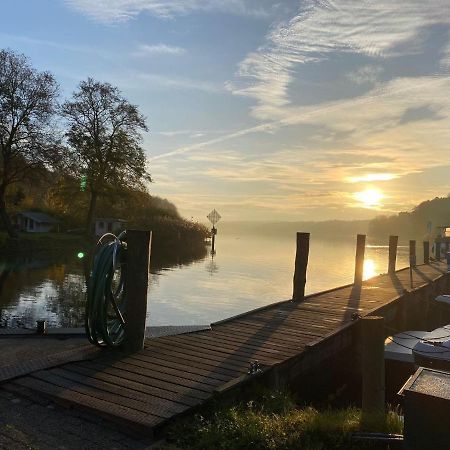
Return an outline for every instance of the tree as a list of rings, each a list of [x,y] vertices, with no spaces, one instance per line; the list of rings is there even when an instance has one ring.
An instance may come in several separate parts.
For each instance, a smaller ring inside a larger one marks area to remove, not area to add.
[[[147,131],[145,119],[136,106],[129,103],[121,94],[119,90],[108,83],[100,83],[88,77],[87,81],[81,82],[78,89],[73,95],[72,99],[65,102],[62,107],[62,113],[68,123],[68,130],[66,134],[72,158],[71,171],[78,179],[85,178],[90,199],[86,223],[86,231],[90,234],[94,214],[98,197],[113,189],[125,189],[141,187],[144,181],[152,181],[146,170],[146,160],[144,152],[140,145],[142,140],[141,131]]]
[[[9,50],[0,50],[0,205],[0,219],[8,233],[11,237],[15,237],[16,233],[8,216],[5,198],[8,189],[11,185],[26,180],[40,170],[44,171],[59,162],[60,150],[52,122],[53,117],[56,110],[56,102],[58,95],[58,86],[52,74],[48,72],[39,72],[32,67],[25,56]]]

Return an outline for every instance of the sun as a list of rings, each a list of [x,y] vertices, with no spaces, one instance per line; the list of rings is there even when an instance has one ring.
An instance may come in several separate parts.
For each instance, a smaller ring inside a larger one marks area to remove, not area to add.
[[[354,198],[361,203],[363,207],[368,208],[375,208],[381,206],[381,201],[384,197],[384,194],[379,189],[371,188],[363,191],[358,192],[354,194]]]

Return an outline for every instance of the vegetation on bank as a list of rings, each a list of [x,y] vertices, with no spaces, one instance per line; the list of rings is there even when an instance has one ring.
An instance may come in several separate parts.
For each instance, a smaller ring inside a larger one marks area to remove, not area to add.
[[[428,200],[421,203],[415,207],[409,212],[401,212],[397,214],[388,216],[380,216],[375,218],[369,222],[369,235],[376,238],[385,239],[390,235],[397,235],[403,240],[429,238],[428,229],[428,225],[431,221],[432,231],[432,238],[436,232],[435,227],[442,226],[450,226],[450,194],[446,197],[437,197],[432,200]]]
[[[338,409],[316,409],[312,407],[298,408],[290,395],[283,392],[265,391],[254,396],[255,400],[225,405],[212,405],[195,415],[174,424],[168,431],[168,445],[162,448],[166,450],[178,450],[185,449],[196,450],[213,448],[219,450],[252,450],[257,449],[266,450],[291,450],[298,449],[309,450],[374,448],[370,444],[364,445],[360,442],[351,440],[352,433],[365,430],[361,420],[361,411],[353,407]],[[401,418],[396,411],[389,411],[386,415],[374,423],[370,431],[401,434],[403,426]]]
[[[202,225],[191,223],[181,218],[175,206],[167,201],[150,195],[146,188],[151,179],[142,143],[142,133],[148,131],[147,120],[136,105],[131,104],[115,86],[89,78],[81,82],[70,97],[61,102],[58,83],[50,72],[35,70],[26,56],[8,49],[0,51],[0,226],[10,237],[17,238],[18,234],[10,217],[23,210],[36,210],[48,213],[60,219],[62,230],[78,230],[92,236],[94,217],[125,219],[128,227],[153,229],[155,246],[177,244],[202,245],[208,232]]]

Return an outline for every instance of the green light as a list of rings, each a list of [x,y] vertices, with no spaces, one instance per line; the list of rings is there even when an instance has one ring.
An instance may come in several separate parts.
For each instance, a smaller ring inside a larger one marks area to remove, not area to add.
[[[81,176],[80,185],[80,189],[83,193],[84,192],[86,191],[87,183],[87,177],[88,176],[85,175]]]
[[[85,254],[83,252],[79,252],[77,255],[78,258],[80,259],[84,258]]]

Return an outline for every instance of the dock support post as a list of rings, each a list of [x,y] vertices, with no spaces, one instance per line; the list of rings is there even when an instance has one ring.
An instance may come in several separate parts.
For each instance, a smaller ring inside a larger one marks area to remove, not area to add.
[[[435,256],[436,260],[440,260],[441,258],[441,240],[440,238],[436,238],[435,241]]]
[[[366,239],[366,235],[358,234],[357,237],[356,251],[355,260],[355,265],[354,286],[360,286],[362,285],[364,266],[365,243]]]
[[[396,260],[397,254],[398,240],[398,236],[391,235],[390,237],[389,235],[389,256],[388,273],[391,274],[395,273],[396,269]]]
[[[415,268],[417,263],[416,256],[416,241],[414,240],[410,240],[409,243],[409,256],[410,266],[414,268],[414,266]]]
[[[301,301],[304,299],[305,291],[306,277],[309,253],[309,249],[310,233],[297,232],[297,237],[295,265],[295,269],[293,281],[293,294],[292,301]]]
[[[409,266],[410,284],[410,288],[412,289],[414,288],[413,275],[413,270],[416,266],[416,241],[414,240],[410,240],[409,243]]]
[[[152,231],[127,230],[127,255],[125,281],[126,309],[124,313],[125,327],[125,338],[122,347],[125,352],[135,352],[143,349],[144,345],[146,323],[148,279],[151,249],[151,241]]]
[[[429,258],[430,249],[430,245],[429,241],[423,241],[423,250],[424,260],[424,264],[429,264],[430,261]]]
[[[361,319],[362,333],[362,421],[366,426],[370,426],[371,422],[381,416],[385,411],[385,375],[384,352],[384,318],[376,316],[367,316]]]

